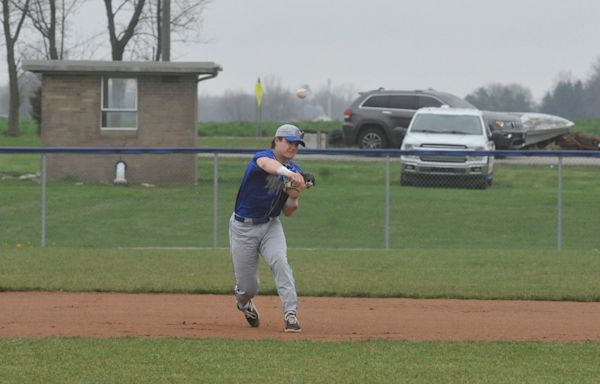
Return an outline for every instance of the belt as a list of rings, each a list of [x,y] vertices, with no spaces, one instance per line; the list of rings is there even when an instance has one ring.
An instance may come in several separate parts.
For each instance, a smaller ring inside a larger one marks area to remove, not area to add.
[[[274,218],[274,217],[251,218],[245,218],[240,216],[236,214],[234,214],[234,219],[239,222],[245,223],[258,224],[263,224],[268,222]]]

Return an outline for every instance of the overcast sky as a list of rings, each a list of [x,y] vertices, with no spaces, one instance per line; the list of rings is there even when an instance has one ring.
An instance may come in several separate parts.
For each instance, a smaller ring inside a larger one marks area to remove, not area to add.
[[[600,56],[600,0],[423,0],[417,1],[383,0],[213,0],[206,10],[203,31],[207,43],[173,47],[171,56],[173,61],[214,61],[225,69],[217,78],[200,84],[201,93],[219,94],[227,90],[253,90],[258,76],[278,78],[284,87],[292,89],[307,84],[316,89],[325,86],[330,79],[333,87],[347,85],[362,91],[379,87],[402,89],[433,88],[464,96],[479,87],[495,82],[504,84],[517,83],[529,88],[537,101],[551,88],[562,71],[570,72],[575,79],[587,79]],[[107,23],[101,0],[93,0],[82,12],[81,21],[85,28],[102,30]],[[6,83],[6,68],[4,64],[1,82]]]

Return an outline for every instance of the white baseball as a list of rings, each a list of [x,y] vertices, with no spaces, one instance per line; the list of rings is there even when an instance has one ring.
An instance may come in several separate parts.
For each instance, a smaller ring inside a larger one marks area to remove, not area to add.
[[[300,88],[296,91],[296,95],[299,99],[303,99],[307,97],[309,93],[310,92],[306,89],[304,88]]]

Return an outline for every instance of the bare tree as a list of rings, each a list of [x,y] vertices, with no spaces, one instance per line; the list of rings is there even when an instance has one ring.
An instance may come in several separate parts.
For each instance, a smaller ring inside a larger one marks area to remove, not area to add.
[[[159,61],[163,58],[162,45],[163,41],[162,25],[164,0],[147,0],[146,5],[142,14],[135,34],[132,40],[132,56],[146,59],[147,60]],[[171,0],[170,34],[175,42],[184,43],[193,41],[197,42],[201,41],[199,31],[204,20],[203,17],[204,10],[211,0]]]
[[[19,117],[19,107],[20,101],[18,81],[18,69],[15,54],[15,47],[22,29],[26,17],[29,4],[29,0],[20,1],[14,0],[2,0],[2,12],[3,18],[2,20],[5,38],[9,79],[9,91],[10,95],[8,125],[8,135],[13,136],[20,136]]]
[[[87,0],[30,0],[27,16],[31,22],[31,27],[28,34],[23,36],[24,42],[21,46],[20,54],[24,57],[53,60],[61,60],[71,57],[83,58],[92,56],[94,47],[97,47],[97,36],[85,38],[77,34],[70,33],[71,20],[79,8]],[[31,115],[38,123],[38,134],[41,128],[41,82],[36,78],[32,78],[26,74],[20,80],[21,108],[21,115]],[[85,51],[90,51],[86,56]]]
[[[351,103],[356,97],[357,92],[356,87],[351,84],[341,84],[332,89],[329,85],[317,89],[314,93],[310,101],[314,104],[318,105],[325,114],[325,116],[316,116],[322,118],[327,117],[333,120],[339,120],[343,119],[343,112]]]
[[[255,108],[254,105],[254,97],[250,94],[240,90],[236,91],[226,91],[223,98],[227,100],[227,103],[222,104],[220,109],[228,121],[244,121],[248,120],[252,122]]]
[[[108,24],[108,29],[112,54],[112,60],[122,62],[126,46],[135,35],[136,31],[146,0],[121,0],[119,5],[113,10],[113,0],[104,0],[107,14]],[[125,13],[127,12],[132,12],[131,18],[122,26],[123,30],[117,33],[119,13]]]
[[[69,18],[85,0],[30,0],[31,2],[28,12],[28,16],[31,21],[33,26],[42,37],[42,55],[46,58],[52,60],[60,60],[65,58],[66,49],[65,45],[68,21]]]
[[[303,112],[301,108],[296,108],[299,104],[294,92],[288,89],[283,86],[280,78],[271,75],[264,78],[264,82],[265,92],[263,98],[263,117],[264,121],[302,120]]]
[[[56,28],[57,24],[56,15],[56,1],[54,0],[43,1],[39,0],[33,0],[28,13],[29,17],[32,21],[34,28],[40,32],[42,36],[47,57],[54,60],[59,58],[56,40]]]

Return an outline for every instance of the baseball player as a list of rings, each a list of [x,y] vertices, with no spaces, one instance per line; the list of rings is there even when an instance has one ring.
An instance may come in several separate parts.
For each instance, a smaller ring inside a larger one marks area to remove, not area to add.
[[[272,141],[271,148],[257,152],[247,166],[237,195],[234,212],[230,219],[229,226],[230,246],[236,283],[235,294],[238,309],[242,311],[248,323],[253,327],[258,327],[260,322],[259,314],[252,300],[259,290],[259,278],[258,271],[260,254],[273,272],[277,291],[283,306],[284,332],[301,332],[301,327],[297,319],[298,303],[293,273],[287,259],[287,248],[285,236],[279,217],[280,213],[289,216],[297,210],[300,192],[314,183],[314,177],[309,174],[303,174],[300,168],[291,161],[297,153],[299,145],[305,146],[303,139],[303,132],[294,125],[286,124],[278,128]],[[308,175],[307,182],[304,175]]]

